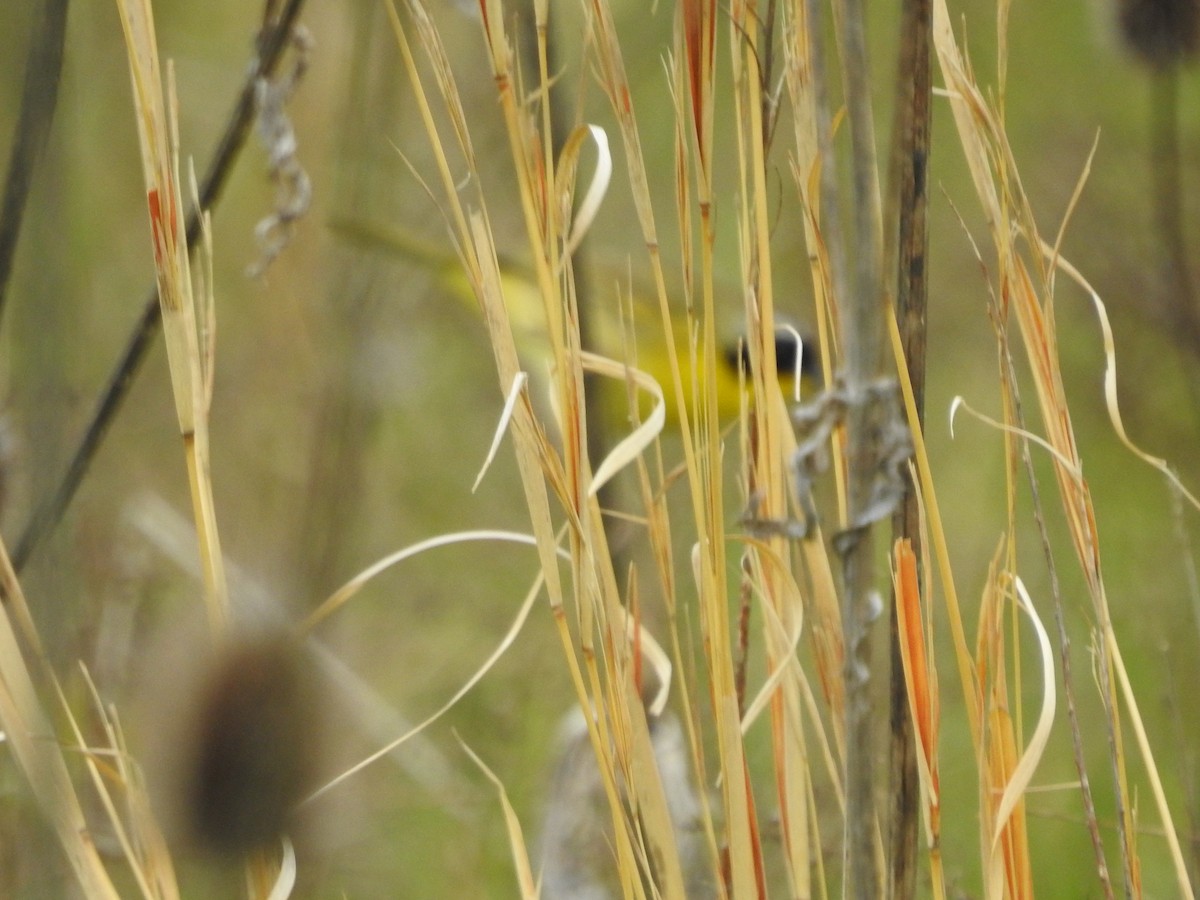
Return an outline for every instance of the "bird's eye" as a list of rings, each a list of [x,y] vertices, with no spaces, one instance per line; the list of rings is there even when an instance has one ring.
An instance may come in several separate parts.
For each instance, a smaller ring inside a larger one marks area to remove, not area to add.
[[[775,334],[775,350],[777,371],[782,375],[793,375],[797,370],[797,355],[802,352],[800,363],[800,374],[813,376],[819,372],[818,358],[815,350],[815,342],[800,335],[791,328],[778,328]],[[736,371],[740,369],[749,375],[751,369],[749,351],[744,339],[740,339],[736,342],[727,345],[724,349],[724,360],[730,369]]]
[[[775,333],[775,351],[777,372],[790,374],[796,372],[797,357],[801,350],[800,341],[796,333],[787,329],[777,329]],[[807,364],[807,358],[802,361]],[[807,357],[807,352],[803,355]],[[809,348],[805,347],[805,351]]]

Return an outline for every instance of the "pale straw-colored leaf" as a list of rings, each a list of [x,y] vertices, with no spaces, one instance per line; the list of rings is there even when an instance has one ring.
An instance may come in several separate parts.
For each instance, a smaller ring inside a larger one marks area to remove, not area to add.
[[[473,750],[456,733],[455,737],[464,751],[496,789],[500,800],[514,865],[516,869],[520,895],[525,900],[537,900],[538,890],[520,821],[508,798],[504,784]]]
[[[519,372],[507,394],[505,404],[501,414],[500,420],[494,432],[492,441],[482,466],[471,488],[472,494],[477,490],[495,458],[503,437],[507,430],[516,406],[528,381],[528,375],[524,372]]]
[[[624,607],[619,607],[624,619],[626,636],[632,646],[636,648],[643,658],[643,662],[649,665],[654,673],[657,690],[644,704],[648,715],[655,717],[662,715],[666,708],[672,684],[673,665],[669,656],[650,630],[631,612]]]
[[[488,657],[451,697],[442,706],[420,723],[351,766],[312,793],[304,802],[308,803],[325,794],[368,766],[381,759],[437,721],[460,701],[489,672],[512,645],[522,630],[535,601],[543,588],[545,580],[544,572],[540,570],[532,586],[520,606],[509,629]],[[528,535],[510,536],[501,540],[512,539],[517,542],[537,546],[537,541]],[[360,583],[360,579],[354,579],[344,590]],[[372,569],[378,568],[380,564],[376,564]],[[329,605],[329,600],[322,607]]]
[[[1014,575],[1013,580],[1019,607],[1029,620],[1036,634],[1042,673],[1042,703],[1037,722],[1024,751],[1005,787],[994,815],[992,853],[997,852],[1003,830],[1016,806],[1028,788],[1040,763],[1049,739],[1057,702],[1057,691],[1054,666],[1054,656],[1048,634],[1021,579]]]
[[[582,351],[581,358],[585,369],[609,378],[630,382],[653,398],[654,404],[649,415],[631,433],[620,440],[596,469],[588,489],[588,497],[595,496],[606,483],[620,471],[634,462],[662,433],[666,419],[666,406],[662,388],[650,375],[627,365],[588,351]]]
[[[514,438],[518,466],[550,600],[553,607],[563,603],[563,590],[555,559],[557,550],[546,482],[561,484],[563,478],[555,463],[556,458],[537,426],[527,399],[514,409]],[[512,330],[504,300],[501,275],[490,230],[485,217],[479,211],[470,214],[470,233],[463,236],[469,243],[469,256],[476,261],[478,279],[474,286],[483,311],[501,383],[511,383],[521,369]]]
[[[613,169],[612,157],[606,132],[600,126],[588,125],[572,132],[560,153],[558,176],[561,182],[565,175],[573,175],[584,142],[589,136],[596,146],[598,156],[597,163],[587,190],[576,211],[563,255],[569,257],[574,254],[593,223],[610,185]]]
[[[684,880],[676,837],[660,769],[660,763],[650,736],[649,725],[640,696],[640,688],[630,676],[621,680],[628,717],[626,721],[627,730],[623,740],[629,756],[629,776],[631,809],[636,815],[641,844],[652,863],[649,868],[655,872],[656,889],[661,891],[663,897],[684,897]]]
[[[963,397],[956,395],[951,402],[949,412],[950,436],[954,438],[954,425],[958,410],[963,409],[978,420],[1002,432],[1020,437],[1036,444],[1049,452],[1066,472],[1078,482],[1082,482],[1083,476],[1076,460],[1069,459],[1046,440],[1031,432],[996,420],[972,408]]]
[[[786,604],[800,612],[791,619],[790,628],[782,621],[777,605],[765,602],[761,603],[764,619],[764,625],[773,635],[773,642],[776,646],[775,658],[782,663],[776,665],[748,704],[742,718],[741,731],[745,735],[761,714],[770,704],[785,677],[806,680],[796,652],[804,631],[803,606],[794,576],[782,559],[764,542],[751,539],[747,542],[759,551],[758,559],[767,561],[778,569],[781,582],[788,594]],[[761,585],[757,590],[761,600]]]
[[[290,839],[286,835],[281,838],[281,856],[278,875],[265,900],[286,900],[291,896],[297,882],[297,860],[294,847]]]
[[[339,609],[371,581],[383,572],[417,555],[439,548],[465,543],[496,541],[537,546],[536,538],[524,533],[485,529],[443,534],[413,544],[389,554],[362,570],[318,606],[304,621],[300,627],[301,633],[308,633]]]
[[[1125,429],[1118,402],[1116,353],[1113,333],[1105,305],[1098,293],[1071,263],[1059,255],[1052,256],[1059,268],[1087,292],[1093,304],[1101,330],[1106,364],[1104,378],[1104,393],[1107,412],[1114,429],[1122,443],[1140,459],[1160,472],[1196,510],[1200,510],[1200,501],[1183,485],[1178,476],[1166,460],[1152,455],[1140,449],[1129,437]],[[1043,252],[1051,252],[1043,243]]]

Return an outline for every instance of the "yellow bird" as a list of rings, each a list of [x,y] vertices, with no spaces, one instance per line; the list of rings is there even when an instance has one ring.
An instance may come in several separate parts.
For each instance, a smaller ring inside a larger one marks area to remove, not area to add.
[[[624,323],[617,303],[593,303],[589,308],[589,350],[612,359],[627,362],[656,380],[667,397],[666,409],[668,426],[678,428],[677,409],[671,398],[672,375],[657,300],[635,290],[628,306],[632,309],[632,322]],[[451,252],[399,228],[339,218],[331,223],[334,230],[361,245],[377,248],[428,267],[443,289],[475,307],[475,296],[459,259]],[[501,286],[518,349],[528,359],[546,359],[550,354],[540,290],[529,267],[501,257]],[[724,423],[737,417],[750,382],[748,349],[740,337],[719,336],[715,386],[718,417]],[[778,327],[775,338],[775,354],[781,389],[787,398],[792,398],[797,375],[805,385],[821,379],[815,344],[792,327]],[[700,373],[694,371],[687,322],[681,313],[672,316],[671,329],[683,382],[689,418],[695,421],[691,385],[701,383]],[[607,391],[602,405],[614,422],[628,419],[628,404],[623,390]],[[635,344],[627,351],[629,333],[635,337]]]

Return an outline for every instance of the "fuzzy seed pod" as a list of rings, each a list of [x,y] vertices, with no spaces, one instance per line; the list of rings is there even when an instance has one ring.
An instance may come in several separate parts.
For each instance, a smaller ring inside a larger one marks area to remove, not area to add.
[[[1152,67],[1164,69],[1177,63],[1189,61],[1200,48],[1200,0],[1118,0],[1118,22],[1123,41],[1131,52],[1142,62]]]
[[[227,649],[215,665],[202,689],[189,748],[190,762],[184,772],[183,802],[187,828],[202,845],[221,853],[242,853],[263,847],[279,839],[292,825],[293,811],[313,783],[316,692],[307,661],[290,637],[270,636],[241,642]]]

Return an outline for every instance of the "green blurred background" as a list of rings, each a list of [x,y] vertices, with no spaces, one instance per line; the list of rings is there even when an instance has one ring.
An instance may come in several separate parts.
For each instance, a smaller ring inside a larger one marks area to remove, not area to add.
[[[312,0],[302,20],[315,40],[310,69],[289,104],[314,203],[263,279],[245,275],[258,255],[252,229],[276,203],[263,148],[251,140],[214,215],[218,336],[212,427],[213,478],[224,553],[297,619],[353,574],[387,552],[444,531],[528,527],[508,445],[478,490],[470,491],[503,404],[482,324],[469,308],[435,289],[428,271],[347,243],[327,225],[337,215],[393,223],[444,243],[440,213],[403,161],[433,180],[428,148],[381,4]],[[73,3],[57,114],[32,192],[1,330],[5,407],[16,442],[2,524],[11,546],[35,503],[54,487],[154,280],[129,79],[115,4]],[[1169,457],[1189,486],[1200,481],[1197,395],[1200,350],[1163,325],[1155,306],[1163,288],[1151,193],[1151,78],[1124,52],[1105,3],[1019,3],[1011,13],[1006,124],[1013,151],[1045,236],[1054,236],[1097,132],[1100,146],[1063,250],[1106,300],[1116,334],[1122,407],[1129,434],[1149,452]],[[456,732],[502,777],[532,841],[554,752],[554,729],[573,699],[549,616],[539,606],[511,653],[398,764],[380,761],[316,808],[327,850],[303,873],[311,896],[512,896],[516,891],[495,793],[455,743]],[[157,497],[186,518],[191,506],[163,351],[155,348],[66,519],[22,574],[40,629],[61,672],[81,658],[96,671],[106,699],[136,707],[147,686],[141,668],[148,649],[199,604],[199,586],[130,515]],[[1062,278],[1056,303],[1066,385],[1099,522],[1109,599],[1189,858],[1196,859],[1197,620],[1169,493],[1162,478],[1121,447],[1103,411],[1100,333],[1088,298]],[[953,208],[988,257],[988,242],[944,99],[936,100],[932,165],[928,437],[968,623],[1005,521],[1002,440],[992,429],[961,417],[952,443],[945,418],[952,396],[999,415],[995,346],[986,314],[988,283]],[[435,551],[380,577],[320,631],[321,639],[410,722],[436,710],[500,640],[536,570],[532,551],[483,543]],[[254,3],[156,4],[160,51],[177,65],[183,149],[203,171],[245,74],[260,13]],[[507,145],[477,19],[452,2],[430,4],[456,68],[500,248],[520,253],[524,244]],[[663,67],[674,11],[633,0],[615,4],[669,261],[675,238],[670,98]],[[942,656],[945,858],[954,888],[979,896],[976,781],[951,657]],[[1047,897],[1099,896],[1076,790],[1032,794],[1030,809],[1037,888]],[[1090,667],[1089,612],[1044,457],[1037,459],[1073,641],[1076,679],[1102,821],[1112,822],[1111,790]],[[14,897],[60,896],[64,877],[56,846],[40,831],[7,758],[1,769],[0,893]],[[782,127],[769,179],[779,201],[773,236],[779,303],[790,316],[812,320],[799,214]],[[1179,79],[1184,223],[1193,253],[1199,216],[1200,78],[1188,69]],[[33,4],[0,3],[0,32],[13,52],[0,54],[0,140],[11,140]],[[645,266],[618,155],[618,173],[591,238],[597,254]],[[581,12],[570,3],[553,4],[569,96],[582,84],[583,118],[614,130],[599,86],[579,69]],[[995,11],[987,1],[955,2],[980,82],[995,87]],[[737,285],[733,142],[726,132],[717,220],[720,275]],[[1173,896],[1173,880],[1137,764],[1146,896]],[[894,53],[892,12],[879,8],[871,25],[881,147],[887,140]],[[1022,574],[1049,621],[1048,580],[1022,485]],[[1055,785],[1075,778],[1062,711],[1038,784]],[[329,772],[378,744],[339,718]],[[1036,698],[1037,670],[1029,661],[1026,691]],[[1026,408],[1037,431],[1032,390],[1025,385]],[[728,67],[725,28],[717,65]],[[679,547],[691,542],[679,515]]]

